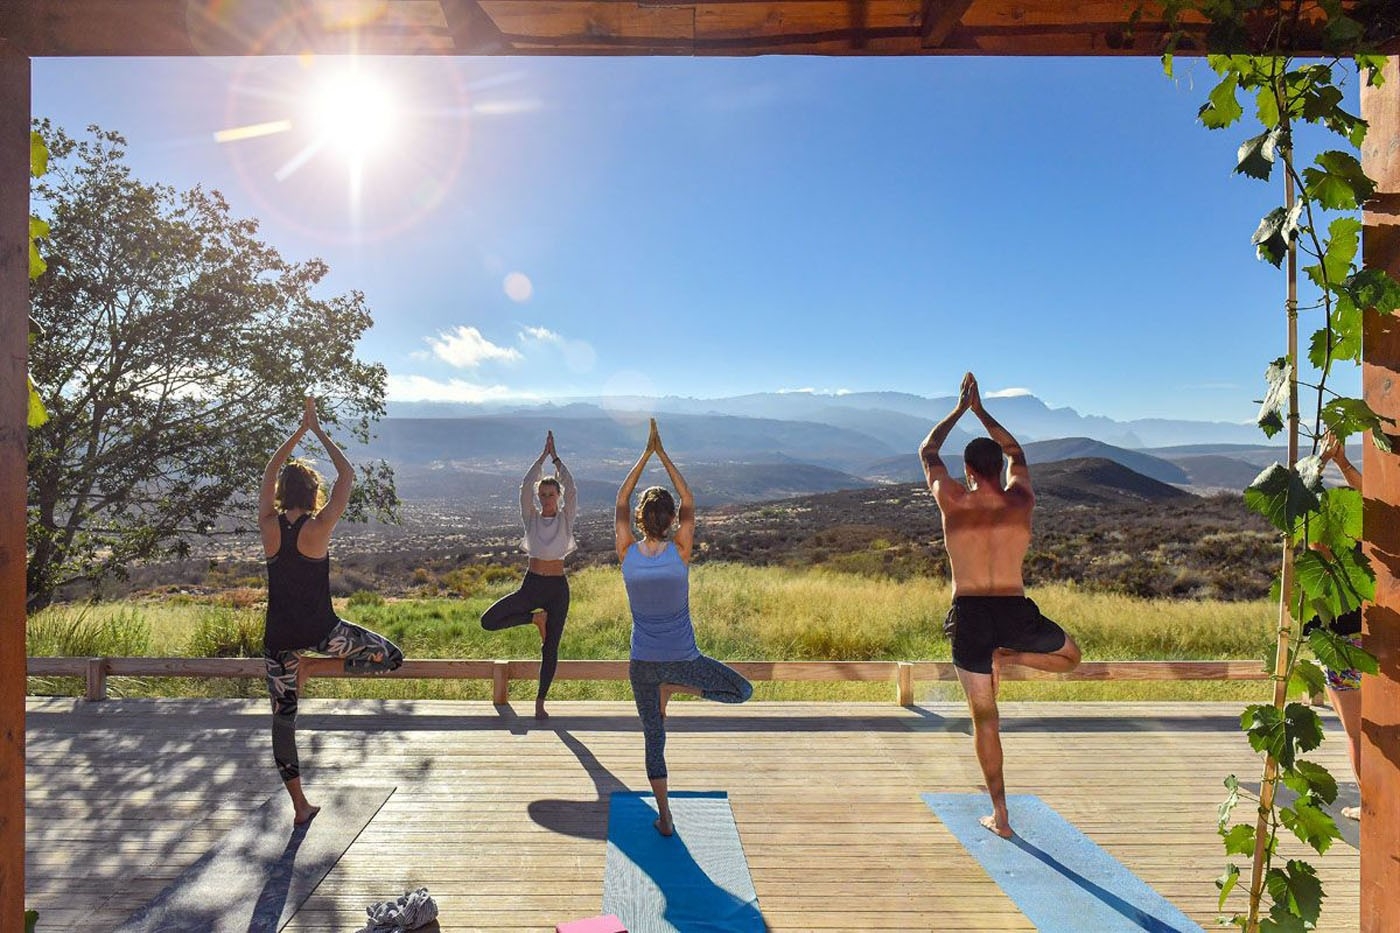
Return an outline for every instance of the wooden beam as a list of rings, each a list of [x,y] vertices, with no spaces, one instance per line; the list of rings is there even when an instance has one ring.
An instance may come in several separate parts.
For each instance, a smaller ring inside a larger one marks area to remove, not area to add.
[[[26,624],[27,348],[29,307],[28,252],[31,69],[28,56],[0,38],[0,930],[23,930],[25,845],[25,685]]]
[[[924,0],[921,18],[921,41],[924,48],[936,48],[942,46],[973,4],[971,0]]]
[[[441,8],[456,51],[460,54],[475,54],[498,55],[509,54],[516,50],[504,36],[492,18],[488,16],[476,0],[441,0]]]
[[[1384,453],[1368,442],[1363,452],[1364,496],[1363,524],[1368,556],[1376,573],[1376,599],[1363,610],[1363,645],[1381,661],[1379,675],[1362,678],[1361,788],[1360,929],[1363,933],[1387,933],[1400,927],[1400,860],[1397,856],[1397,829],[1400,825],[1400,456]],[[1363,168],[1377,184],[1377,198],[1364,213],[1363,264],[1400,278],[1400,59],[1391,55],[1384,70],[1385,85],[1361,90],[1362,115],[1370,124],[1362,150]],[[1400,423],[1400,316],[1369,313],[1364,322],[1362,379],[1365,399],[1373,410]]]

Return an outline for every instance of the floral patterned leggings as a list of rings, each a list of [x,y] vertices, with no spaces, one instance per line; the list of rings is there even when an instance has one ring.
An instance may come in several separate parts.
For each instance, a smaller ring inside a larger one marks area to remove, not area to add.
[[[297,650],[284,650],[265,653],[267,683],[272,703],[272,743],[275,762],[283,781],[290,781],[300,776],[295,730],[298,701],[297,677],[302,653]],[[336,625],[320,643],[309,650],[318,654],[345,659],[345,670],[354,673],[376,673],[394,670],[402,664],[404,657],[402,650],[379,634],[340,619]]]

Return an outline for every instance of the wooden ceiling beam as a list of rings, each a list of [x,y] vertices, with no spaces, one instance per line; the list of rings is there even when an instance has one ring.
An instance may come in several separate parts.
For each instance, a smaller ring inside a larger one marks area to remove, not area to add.
[[[974,0],[924,0],[921,18],[921,40],[924,48],[937,48],[942,46],[952,32],[960,23],[973,4]]]

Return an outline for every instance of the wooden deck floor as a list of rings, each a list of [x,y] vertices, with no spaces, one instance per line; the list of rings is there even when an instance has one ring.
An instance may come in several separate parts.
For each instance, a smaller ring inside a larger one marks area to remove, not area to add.
[[[552,930],[554,923],[599,912],[609,791],[646,788],[638,723],[630,703],[558,702],[544,727],[508,708],[466,702],[308,700],[302,705],[301,750],[308,791],[348,784],[395,785],[398,789],[291,921],[287,930],[345,933],[362,925],[365,905],[425,884],[439,902],[444,930]],[[886,704],[751,703],[738,708],[682,701],[673,705],[667,754],[673,790],[727,789],[764,916],[773,930],[993,931],[1034,928],[919,799],[923,791],[974,791],[980,782],[963,705],[944,702],[908,709]],[[27,903],[41,911],[41,930],[110,930],[150,899],[280,786],[271,765],[265,703],[252,701],[30,699],[28,708]],[[1003,721],[1009,792],[1035,794],[1208,930],[1216,926],[1214,879],[1225,864],[1213,821],[1226,773],[1257,781],[1258,766],[1238,728],[1238,704],[1006,704]],[[1358,857],[1354,847],[1341,843],[1316,858],[1328,894],[1321,930],[1357,930]],[[1312,756],[1344,781],[1350,777],[1336,720],[1328,713],[1329,740]]]

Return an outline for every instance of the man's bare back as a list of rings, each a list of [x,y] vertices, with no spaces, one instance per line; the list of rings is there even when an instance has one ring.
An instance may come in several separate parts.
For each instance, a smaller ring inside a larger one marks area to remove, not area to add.
[[[957,407],[931,431],[919,450],[928,483],[941,512],[945,544],[951,567],[953,603],[943,628],[951,641],[953,658],[974,722],[974,741],[994,812],[980,822],[1004,839],[1013,835],[1006,806],[996,701],[1002,664],[1018,664],[1048,671],[1069,671],[1079,663],[1079,650],[1059,626],[1041,615],[1037,606],[1024,595],[1022,564],[1031,540],[1031,517],[1035,502],[1024,452],[1014,438],[983,407],[975,378],[968,372],[963,379]],[[965,452],[965,484],[952,477],[938,454],[942,444],[965,412],[973,411],[990,436],[969,442]]]

